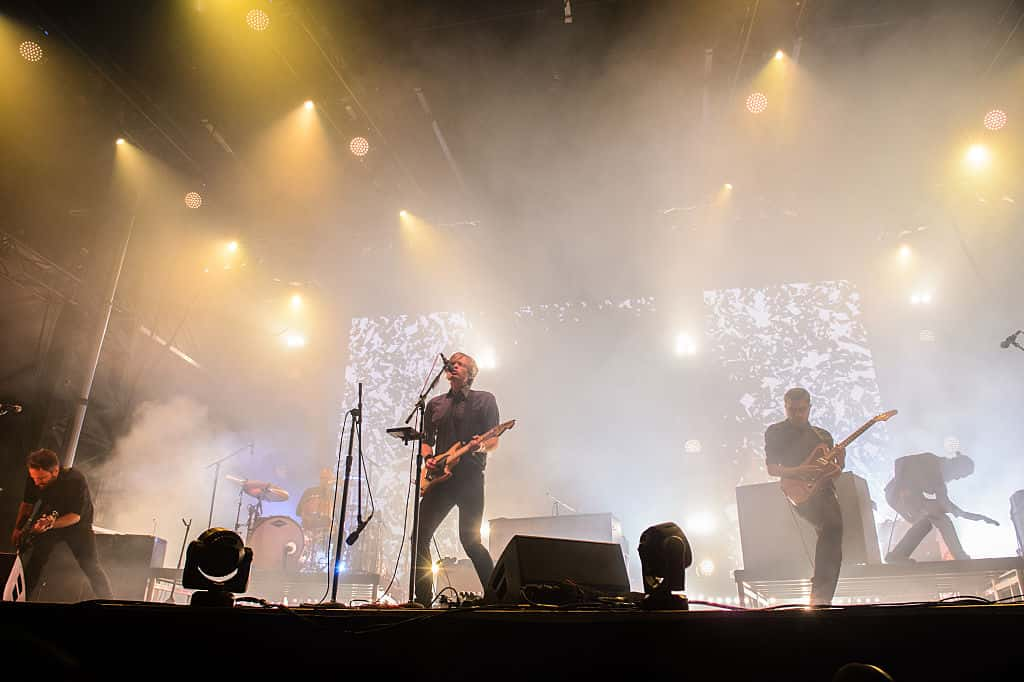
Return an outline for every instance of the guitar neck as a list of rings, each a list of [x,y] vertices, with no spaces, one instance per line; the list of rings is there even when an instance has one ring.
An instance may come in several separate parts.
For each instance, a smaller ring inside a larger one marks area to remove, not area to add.
[[[861,436],[872,426],[877,422],[874,418],[864,424],[840,443],[836,445],[834,449],[844,448]]]

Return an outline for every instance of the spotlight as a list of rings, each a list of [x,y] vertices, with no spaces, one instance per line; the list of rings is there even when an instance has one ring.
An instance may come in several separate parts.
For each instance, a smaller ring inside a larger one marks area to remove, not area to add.
[[[702,512],[691,515],[687,520],[687,526],[692,534],[706,536],[713,534],[716,530],[717,526],[714,516],[707,512]]]
[[[905,262],[905,261],[909,260],[912,254],[912,251],[909,245],[904,244],[899,247],[898,254],[901,260]]]
[[[781,61],[784,57],[784,52],[780,49],[775,52],[774,59],[777,61]]]
[[[249,28],[254,31],[261,32],[269,28],[270,18],[263,10],[257,9],[251,9],[246,15],[246,22]]]
[[[187,207],[191,209],[197,209],[201,207],[202,203],[202,196],[198,192],[190,191],[184,196],[184,202]]]
[[[944,440],[944,447],[947,453],[955,453],[959,451],[960,447],[960,442],[958,438],[954,436],[947,436]]]
[[[239,245],[237,241],[232,241],[227,244],[226,249],[232,253],[237,252]]]
[[[312,110],[314,107],[314,102],[311,100],[307,100],[304,102],[304,106],[306,110]]]
[[[759,114],[766,110],[768,104],[768,100],[765,94],[760,92],[754,92],[749,95],[746,100],[746,107],[748,111],[755,114]]]
[[[675,354],[682,356],[691,356],[696,354],[697,349],[695,343],[689,335],[685,334],[680,334],[676,336],[675,347]]]
[[[350,142],[350,150],[352,154],[358,157],[364,157],[369,151],[369,143],[364,137],[354,137]]]
[[[492,347],[488,347],[481,350],[477,356],[477,360],[478,364],[481,369],[490,370],[496,369],[498,362],[495,350]]]
[[[919,340],[924,343],[931,343],[935,341],[935,336],[933,331],[927,329],[919,331]]]
[[[995,109],[988,112],[984,117],[984,126],[989,130],[995,131],[1000,130],[1007,124],[1008,117],[1005,112],[999,109]]]
[[[968,149],[965,155],[965,161],[975,169],[979,169],[988,164],[990,157],[989,150],[984,145],[978,144],[973,144]]]
[[[407,211],[403,209],[399,211],[399,216],[402,218],[407,218],[409,215],[408,211]]]
[[[120,137],[115,140],[115,144],[118,145],[124,145],[125,143],[125,139]]]
[[[300,334],[288,334],[285,338],[285,343],[288,348],[300,348],[306,345],[306,338]]]
[[[43,57],[43,51],[40,45],[32,41],[24,41],[19,46],[19,53],[26,61],[33,62],[39,62]]]
[[[647,610],[688,610],[688,603],[685,597],[672,593],[685,590],[685,571],[692,563],[692,551],[686,536],[676,523],[666,522],[648,528],[641,535],[638,549],[641,561],[645,596],[640,606]]]
[[[702,444],[700,440],[694,439],[686,440],[684,446],[684,451],[689,454],[699,454],[702,450]]]
[[[733,185],[730,183],[725,183],[724,185],[724,189],[726,190],[730,190],[730,192],[733,188]]]
[[[711,576],[715,570],[715,564],[711,559],[707,558],[698,563],[697,574],[704,577]]]
[[[246,592],[253,555],[252,549],[245,546],[238,533],[216,526],[205,531],[194,541],[188,545],[182,577],[182,586],[188,589],[201,590],[191,595],[190,604],[198,606],[233,606],[235,593]]]
[[[302,304],[302,298],[300,294],[293,294],[290,300],[290,304],[293,309],[297,309],[301,308]]]

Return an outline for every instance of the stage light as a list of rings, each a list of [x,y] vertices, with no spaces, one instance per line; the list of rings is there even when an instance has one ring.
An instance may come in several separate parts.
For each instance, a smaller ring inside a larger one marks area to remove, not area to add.
[[[910,303],[913,305],[926,305],[932,303],[932,294],[929,292],[914,292],[910,298]]]
[[[358,157],[362,157],[368,154],[369,150],[369,143],[364,137],[354,137],[350,142],[350,150],[352,154]]]
[[[960,448],[960,442],[958,438],[954,436],[947,436],[944,440],[944,448],[947,453],[956,453]]]
[[[285,336],[285,343],[288,348],[300,348],[306,345],[306,338],[300,334],[289,334]]]
[[[118,145],[124,145],[125,143],[125,139],[120,137],[115,140],[115,144]]]
[[[306,110],[312,110],[315,106],[313,101],[311,100],[306,100],[303,106],[304,106]]]
[[[780,49],[775,52],[774,59],[777,61],[781,61],[784,57],[784,52]]]
[[[432,561],[431,568],[432,575],[436,577],[439,572],[440,567],[438,562],[436,561]]]
[[[715,532],[717,525],[714,516],[707,512],[701,512],[690,516],[687,520],[687,528],[691,534],[698,535],[710,535]]]
[[[984,145],[978,144],[973,144],[968,149],[965,155],[965,161],[976,170],[988,165],[990,158],[990,152]]]
[[[490,525],[488,520],[484,519],[481,523],[480,532],[482,538],[486,541],[489,537],[490,529]]]
[[[691,356],[696,354],[697,350],[696,345],[692,338],[687,334],[680,334],[676,336],[675,345],[675,354],[682,356]]]
[[[187,207],[191,209],[197,209],[201,207],[202,203],[202,196],[198,192],[190,191],[184,196],[184,202]]]
[[[733,185],[730,183],[725,183],[724,185],[724,189],[726,190],[730,190],[730,192],[733,188]]]
[[[714,562],[711,559],[707,558],[699,562],[697,569],[697,574],[701,576],[706,577],[713,575],[715,568]]]
[[[645,596],[641,604],[642,608],[648,610],[688,610],[688,600],[673,592],[685,591],[685,571],[692,563],[692,550],[684,533],[675,523],[665,522],[648,528],[641,534],[638,550],[641,561]]]
[[[216,526],[205,531],[194,541],[188,545],[182,577],[182,586],[188,589],[199,590],[190,597],[190,604],[200,606],[233,606],[235,593],[246,592],[253,555],[252,549],[245,546],[238,533]]]
[[[691,439],[684,442],[684,451],[689,454],[696,454],[702,452],[702,444],[700,440],[695,439]]]
[[[933,331],[927,329],[919,331],[919,341],[926,343],[931,343],[935,341],[935,336]]]
[[[19,53],[26,61],[33,62],[39,62],[43,57],[43,51],[40,45],[32,41],[24,41],[19,46]]]
[[[259,32],[266,30],[269,26],[270,18],[262,9],[251,9],[246,15],[246,23],[251,30]]]
[[[403,209],[399,211],[399,217],[402,218],[407,218],[409,215],[408,211],[407,211]]]
[[[749,95],[746,100],[746,107],[748,111],[755,114],[759,114],[766,110],[768,104],[768,100],[765,94],[760,92],[754,92]]]
[[[293,309],[298,310],[302,305],[302,298],[300,294],[292,294],[290,301],[290,305]]]
[[[497,369],[498,362],[495,350],[491,346],[480,350],[476,358],[477,362],[480,369],[489,370]]]
[[[995,108],[987,113],[984,118],[984,125],[988,130],[997,131],[1002,129],[1006,124],[1008,119],[1007,114],[1003,111]]]
[[[230,241],[226,246],[227,251],[233,253],[238,251],[239,245],[237,241]]]
[[[909,260],[912,254],[912,250],[908,245],[904,244],[899,247],[898,254],[901,260],[905,262]]]

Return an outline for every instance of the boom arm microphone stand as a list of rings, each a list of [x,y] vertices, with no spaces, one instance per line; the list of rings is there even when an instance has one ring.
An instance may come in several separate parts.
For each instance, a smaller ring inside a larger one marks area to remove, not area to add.
[[[333,567],[333,573],[331,593],[331,603],[336,603],[337,592],[340,576],[340,567],[343,539],[345,538],[344,531],[350,476],[352,465],[353,442],[358,430],[360,445],[359,455],[362,459],[361,433],[363,406],[363,386],[361,381],[358,385],[358,407],[350,411],[352,418],[350,429],[343,484],[341,506],[339,514],[338,530]],[[341,455],[341,445],[339,441],[339,459]]]
[[[404,423],[408,424],[418,413],[418,426],[415,436],[415,477],[412,483],[414,487],[412,532],[411,539],[411,566],[409,580],[409,602],[413,601],[415,597],[416,569],[417,556],[416,551],[419,535],[419,521],[420,497],[418,488],[423,464],[422,443],[425,415],[425,399],[434,389],[445,370],[445,362],[440,368],[424,392],[419,396],[417,401]]]

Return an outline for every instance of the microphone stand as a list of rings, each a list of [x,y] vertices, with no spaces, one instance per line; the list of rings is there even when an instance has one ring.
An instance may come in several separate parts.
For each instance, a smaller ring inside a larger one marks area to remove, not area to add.
[[[408,424],[418,413],[417,437],[415,441],[415,468],[412,529],[411,540],[411,567],[409,581],[409,602],[413,602],[415,598],[416,570],[417,558],[416,552],[419,536],[419,515],[420,505],[419,482],[421,475],[423,463],[422,448],[422,439],[425,417],[425,399],[433,391],[445,370],[445,363],[442,363],[441,367],[428,386],[420,396],[404,423]]]
[[[359,456],[362,457],[361,446],[361,432],[363,405],[363,384],[359,381],[358,388],[358,407],[350,411],[352,418],[350,429],[343,484],[340,516],[338,524],[338,533],[333,568],[333,573],[330,603],[337,604],[336,600],[340,574],[340,566],[346,514],[350,475],[352,464],[353,443],[358,425],[360,448]],[[338,455],[340,459],[342,445],[340,441]]]
[[[215,467],[214,480],[214,486],[212,491],[209,515],[207,527],[208,529],[212,527],[212,519],[219,478],[220,465],[225,461],[248,449],[252,455],[254,444],[250,443],[227,455],[208,464],[205,468]]]

